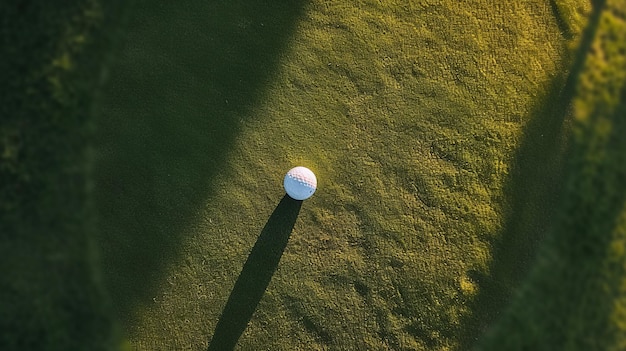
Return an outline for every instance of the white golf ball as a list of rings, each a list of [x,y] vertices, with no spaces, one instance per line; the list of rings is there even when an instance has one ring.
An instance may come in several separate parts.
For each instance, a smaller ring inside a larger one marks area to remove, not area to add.
[[[312,196],[317,187],[317,180],[315,174],[309,169],[305,167],[299,166],[288,171],[284,179],[284,187],[287,194],[292,198],[296,200],[305,200]]]

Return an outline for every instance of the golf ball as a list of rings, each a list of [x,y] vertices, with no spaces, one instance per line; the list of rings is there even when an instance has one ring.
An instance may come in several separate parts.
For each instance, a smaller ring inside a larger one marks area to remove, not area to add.
[[[288,171],[284,179],[284,187],[287,194],[292,198],[296,200],[305,200],[312,196],[317,187],[317,180],[315,174],[309,169],[305,167],[297,166]]]

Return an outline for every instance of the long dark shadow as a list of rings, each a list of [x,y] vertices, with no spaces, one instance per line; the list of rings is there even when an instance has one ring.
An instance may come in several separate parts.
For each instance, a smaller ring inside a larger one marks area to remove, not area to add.
[[[525,127],[523,139],[517,151],[510,175],[504,187],[504,193],[507,198],[507,206],[505,210],[505,222],[501,235],[492,245],[493,258],[487,274],[480,272],[469,272],[470,277],[479,284],[479,292],[473,302],[471,315],[465,320],[458,350],[469,350],[483,333],[493,324],[504,309],[511,301],[516,289],[527,275],[546,232],[554,225],[557,218],[557,208],[565,171],[566,145],[569,131],[565,126],[570,113],[570,104],[574,96],[577,80],[581,73],[599,24],[600,15],[604,6],[604,1],[594,1],[594,7],[587,26],[582,34],[580,44],[572,59],[566,76],[558,77],[553,81],[546,97],[539,101],[538,106],[531,119]]]
[[[278,266],[280,259],[287,244],[300,210],[302,201],[295,200],[285,195],[273,212],[252,249],[228,299],[217,325],[208,349],[210,351],[223,351],[232,350],[249,322],[271,279]]]
[[[223,166],[239,132],[280,63],[281,54],[288,46],[291,35],[303,10],[305,0],[283,1],[266,1],[244,0],[222,1],[191,0],[182,2],[157,2],[141,0],[128,3],[131,8],[126,28],[121,32],[121,43],[104,74],[106,78],[96,109],[97,159],[95,167],[95,193],[99,216],[99,234],[105,283],[110,291],[115,311],[126,326],[133,325],[136,310],[151,302],[166,267],[177,255],[187,226],[213,191],[212,179]]]

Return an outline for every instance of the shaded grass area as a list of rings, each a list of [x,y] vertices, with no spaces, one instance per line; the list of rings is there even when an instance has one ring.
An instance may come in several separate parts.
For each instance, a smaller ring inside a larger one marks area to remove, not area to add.
[[[242,0],[225,2],[192,1],[181,4],[141,1],[134,4],[124,39],[125,43],[108,70],[109,76],[96,112],[98,136],[96,171],[99,241],[103,250],[103,266],[106,283],[112,295],[117,313],[131,331],[134,313],[151,302],[164,270],[177,255],[184,230],[201,208],[211,192],[213,176],[222,168],[250,106],[262,95],[266,82],[273,73],[302,9],[304,1],[272,2]]]
[[[626,279],[626,257],[624,249],[626,226],[625,216],[626,192],[626,161],[624,157],[626,125],[624,118],[626,114],[626,48],[618,33],[626,34],[626,24],[623,14],[623,1],[594,1],[592,14],[578,55],[584,55],[584,60],[576,58],[571,73],[575,75],[567,81],[573,86],[564,85],[564,97],[572,96],[557,105],[556,116],[571,113],[566,108],[571,106],[573,119],[571,135],[567,149],[558,201],[553,202],[553,225],[544,229],[546,238],[537,255],[537,263],[533,266],[529,277],[503,314],[478,345],[483,350],[552,350],[556,349],[579,350],[622,350],[626,345],[624,322],[624,283]],[[504,254],[496,257],[492,266],[505,265],[511,259]],[[505,253],[520,249],[516,244],[498,252]],[[493,285],[484,284],[485,294],[494,290]],[[487,302],[491,297],[485,296],[483,301]],[[502,270],[494,268],[496,274]]]
[[[54,4],[14,1],[3,2],[0,6],[0,45],[3,51],[0,67],[2,90],[0,94],[0,257],[0,350],[106,350],[114,344],[114,323],[108,309],[107,297],[97,277],[96,254],[93,248],[92,213],[87,205],[91,200],[85,151],[90,139],[89,114],[92,94],[98,83],[94,73],[100,69],[101,56],[110,46],[110,36],[101,29],[113,20],[97,1],[81,0]]]
[[[207,350],[232,350],[246,327],[265,291],[279,263],[281,257],[289,239],[303,201],[292,200],[287,194],[282,199],[268,220],[250,253],[236,282],[221,315]]]
[[[614,38],[624,38],[619,4],[608,0],[611,16],[601,23],[603,40],[592,45],[599,74],[587,69],[579,77],[576,63],[567,81],[555,80],[544,99],[557,101],[533,114],[554,114],[556,118],[532,120],[528,126],[506,192],[512,191],[511,213],[496,258],[491,277],[481,274],[498,228],[501,186],[531,101],[530,95],[541,95],[559,55],[557,29],[567,36],[576,32],[574,2],[455,3],[358,1],[353,3],[313,1],[304,13],[304,3],[194,2],[172,5],[143,2],[135,3],[123,45],[107,69],[108,79],[97,109],[98,139],[96,174],[99,241],[105,250],[103,269],[116,311],[130,329],[135,346],[151,349],[203,349],[240,266],[256,237],[243,235],[258,222],[253,219],[271,208],[281,185],[258,179],[278,176],[295,163],[310,162],[320,174],[320,189],[294,227],[295,234],[239,345],[240,349],[415,349],[444,350],[456,347],[464,316],[476,312],[466,339],[473,340],[496,321],[482,345],[488,348],[623,348],[624,274],[623,155],[623,49]],[[93,220],[82,162],[85,140],[86,92],[92,91],[100,57],[73,59],[94,19],[93,2],[76,2],[68,8],[23,2],[1,5],[9,57],[1,62],[11,94],[3,95],[0,224],[3,282],[0,288],[2,349],[95,349],[108,344],[111,325],[107,298],[100,288],[86,223]],[[548,151],[559,150],[562,112],[577,78],[583,82],[574,103],[576,117],[565,164]],[[524,275],[546,226],[555,234],[541,245],[538,264],[517,302],[507,307]],[[232,313],[246,294],[238,287],[222,317],[241,327],[249,317]],[[477,290],[477,312],[466,308]],[[243,278],[261,267],[245,266]],[[297,40],[289,41],[298,21]],[[567,185],[551,188],[563,178]]]
[[[565,46],[548,1],[507,2],[494,6],[492,1],[454,2],[389,1],[385,3],[365,0],[353,2],[310,1],[298,23],[296,32],[259,102],[245,114],[239,135],[233,141],[225,169],[215,176],[215,196],[210,196],[180,244],[182,254],[169,267],[152,303],[141,311],[132,343],[139,349],[203,349],[216,324],[249,251],[256,241],[255,229],[263,225],[282,189],[279,180],[294,163],[308,165],[319,175],[320,189],[303,207],[280,264],[237,346],[240,350],[354,349],[377,350],[454,350],[473,296],[479,289],[468,272],[487,270],[492,238],[499,233],[501,192],[523,127],[532,112],[536,96],[542,96],[559,68]]]
[[[460,349],[468,349],[497,319],[513,299],[535,261],[535,256],[547,233],[551,231],[561,213],[559,206],[565,174],[565,155],[571,132],[570,128],[572,111],[571,107],[576,89],[576,84],[580,77],[597,31],[602,7],[597,5],[592,11],[588,23],[579,40],[579,46],[563,74],[556,77],[546,95],[541,100],[529,123],[525,127],[523,137],[517,150],[507,182],[504,187],[506,198],[505,216],[506,220],[502,232],[494,241],[492,251],[492,260],[489,268],[485,273],[473,272],[473,278],[479,284],[479,293],[473,302],[472,312],[467,322],[468,327],[464,332]],[[564,19],[559,19],[559,27],[566,26]],[[571,39],[573,33],[565,32],[564,37]],[[554,9],[555,3],[550,2]]]

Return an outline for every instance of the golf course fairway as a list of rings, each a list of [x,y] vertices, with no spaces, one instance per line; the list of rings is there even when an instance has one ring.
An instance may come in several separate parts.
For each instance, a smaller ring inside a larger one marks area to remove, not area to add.
[[[431,1],[342,0],[137,2],[111,5],[89,0],[100,21],[84,30],[97,44],[56,57],[55,67],[68,72],[87,72],[86,61],[95,67],[92,74],[61,75],[47,82],[57,87],[52,102],[81,91],[89,106],[59,105],[59,111],[83,111],[84,153],[76,156],[88,190],[66,209],[81,209],[80,243],[66,249],[60,242],[50,247],[84,270],[66,278],[45,278],[31,289],[21,276],[49,263],[34,258],[8,278],[11,296],[44,294],[42,311],[84,287],[84,310],[49,309],[59,323],[29,324],[28,330],[44,331],[38,348],[93,349],[88,337],[102,330],[95,349],[136,350],[575,350],[626,350],[626,4],[624,0]],[[308,167],[318,179],[314,195],[300,202],[284,194],[283,177],[295,166]],[[89,320],[79,341],[67,342],[79,334],[69,321]],[[6,247],[6,254],[17,263],[18,253],[22,239]],[[5,337],[17,348],[21,337]],[[22,317],[14,307],[9,316]],[[46,286],[73,287],[47,290]]]

